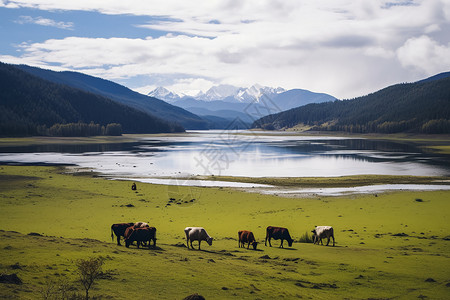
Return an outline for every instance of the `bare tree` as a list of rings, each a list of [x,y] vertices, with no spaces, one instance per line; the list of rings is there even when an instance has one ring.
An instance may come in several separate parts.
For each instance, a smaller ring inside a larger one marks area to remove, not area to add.
[[[68,291],[72,288],[67,279],[63,278],[62,278],[57,281],[49,280],[48,279],[45,283],[39,290],[40,293],[42,297],[42,299],[47,300],[61,300],[72,299],[69,296]]]
[[[85,299],[88,300],[89,298],[89,290],[92,286],[101,273],[102,266],[104,262],[104,258],[100,257],[97,258],[79,259],[76,263],[81,282],[85,289],[86,294],[85,295]]]

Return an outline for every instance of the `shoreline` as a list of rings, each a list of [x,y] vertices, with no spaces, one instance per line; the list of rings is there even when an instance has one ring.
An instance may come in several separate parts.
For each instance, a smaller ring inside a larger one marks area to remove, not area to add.
[[[228,188],[246,192],[287,197],[297,197],[301,198],[308,197],[333,196],[358,195],[375,193],[383,193],[395,191],[440,191],[450,190],[450,176],[417,176],[395,175],[357,175],[333,177],[251,177],[229,176],[204,176],[200,175],[184,177],[180,176],[154,177],[134,177],[118,176],[97,172],[93,169],[71,164],[45,163],[6,163],[0,162],[0,166],[49,167],[60,167],[63,174],[69,174],[75,176],[81,176],[101,178],[108,180],[129,181],[165,186],[180,186],[202,188]]]

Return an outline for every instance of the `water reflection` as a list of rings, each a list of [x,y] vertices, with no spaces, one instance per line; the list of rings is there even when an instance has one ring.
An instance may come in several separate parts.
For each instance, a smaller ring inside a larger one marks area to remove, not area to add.
[[[123,151],[132,151],[141,143],[115,143],[81,144],[44,144],[25,146],[0,147],[0,153],[44,153],[51,152],[67,154],[70,153],[90,153],[88,152],[96,153],[100,152]]]
[[[116,176],[148,177],[190,175],[227,175],[231,176],[268,177],[338,176],[364,174],[409,175],[450,175],[450,159],[448,155],[439,155],[425,152],[415,144],[387,141],[333,137],[265,136],[255,134],[237,135],[222,131],[189,133],[184,135],[144,138],[132,143],[96,144],[53,144],[22,147],[0,147],[0,161],[6,162],[74,164],[83,167],[89,167],[106,174]]]

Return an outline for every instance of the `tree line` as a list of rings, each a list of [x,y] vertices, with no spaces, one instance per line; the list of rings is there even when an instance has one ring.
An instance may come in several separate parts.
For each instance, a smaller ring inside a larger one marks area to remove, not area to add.
[[[104,126],[92,122],[88,124],[87,123],[77,122],[79,123],[55,124],[50,127],[42,126],[38,126],[37,130],[39,135],[50,136],[71,137],[104,136],[118,136],[122,135],[122,126],[117,123],[111,123]]]

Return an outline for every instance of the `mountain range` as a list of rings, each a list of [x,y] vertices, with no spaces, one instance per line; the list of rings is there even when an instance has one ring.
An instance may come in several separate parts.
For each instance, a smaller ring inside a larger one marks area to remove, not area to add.
[[[179,95],[163,87],[159,87],[150,92],[148,95],[165,101],[172,104],[183,108],[208,120],[215,120],[222,119],[222,122],[229,122],[238,117],[242,122],[250,124],[261,117],[272,113],[279,112],[311,103],[319,103],[333,101],[337,99],[330,95],[322,93],[315,93],[307,90],[299,89],[286,90],[280,87],[272,88],[256,84],[248,88],[237,87],[230,85],[222,85],[214,86],[205,92],[201,92],[194,96]]]
[[[252,128],[259,128],[270,130],[288,129],[298,127],[309,128],[318,130],[339,131],[362,133],[391,133],[402,132],[425,133],[450,133],[450,72],[445,72],[414,83],[397,84],[368,95],[349,100],[312,104],[269,115],[257,120],[252,124]]]
[[[65,85],[88,92],[96,94],[142,111],[148,114],[170,122],[178,123],[187,129],[208,129],[208,122],[198,116],[179,107],[170,104],[164,101],[138,93],[126,87],[110,81],[96,77],[90,76],[82,73],[66,71],[62,72],[57,72],[29,66],[25,65],[18,65],[17,68],[51,82]]]
[[[0,63],[0,136],[13,136],[46,135],[56,126],[71,124],[78,124],[80,128],[84,124],[94,129],[104,127],[106,128],[110,125],[119,125],[124,133],[140,133],[181,132],[185,129],[179,124],[166,121],[129,106],[117,102],[101,95],[75,88],[67,85],[46,80],[25,71],[17,66]]]
[[[321,130],[356,132],[360,133],[373,132],[389,133],[398,132],[450,133],[450,72],[442,73],[414,83],[397,84],[368,95],[349,100],[338,100],[329,95],[298,89],[287,90],[256,85],[249,88],[242,88],[226,85],[213,87],[204,93],[200,93],[195,97],[181,96],[162,88],[155,89],[150,96],[140,94],[114,82],[76,72],[58,72],[22,65],[8,65],[0,62],[0,136],[14,136],[43,134],[56,125],[85,124],[94,128],[120,125],[124,133],[181,132],[185,129],[212,129],[247,128],[251,123],[253,128],[272,129],[306,128]]]
[[[170,102],[174,102],[186,98],[192,98],[201,101],[217,101],[219,100],[227,102],[246,103],[258,102],[261,97],[268,97],[272,98],[278,94],[285,92],[286,90],[282,88],[271,88],[256,84],[248,88],[237,87],[230,85],[220,85],[212,87],[205,92],[200,92],[195,96],[189,96],[183,95],[181,96],[163,87],[158,87],[147,95]]]

